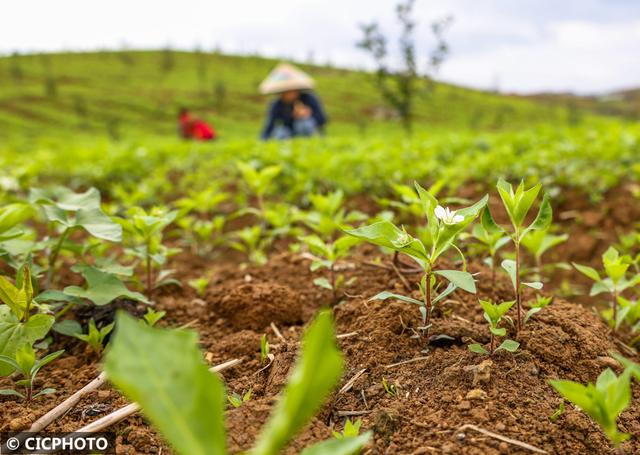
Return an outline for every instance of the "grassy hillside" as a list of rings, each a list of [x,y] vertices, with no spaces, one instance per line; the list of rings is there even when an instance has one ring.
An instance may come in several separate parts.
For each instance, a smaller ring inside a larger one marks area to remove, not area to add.
[[[181,52],[165,50],[26,55],[0,58],[0,137],[56,136],[84,132],[116,138],[134,135],[173,136],[175,132],[175,114],[179,106],[186,105],[214,123],[223,136],[257,135],[268,100],[257,93],[257,85],[278,61],[256,57],[243,57],[197,52]],[[564,124],[576,121],[575,114],[564,102],[541,102],[514,96],[503,96],[439,83],[432,94],[423,96],[418,103],[417,127],[421,129],[448,127],[459,129],[493,129],[516,128],[542,123]],[[397,122],[376,91],[369,74],[321,66],[302,65],[317,81],[317,89],[323,100],[332,122],[331,133],[376,130],[379,122],[392,129],[397,128]]]

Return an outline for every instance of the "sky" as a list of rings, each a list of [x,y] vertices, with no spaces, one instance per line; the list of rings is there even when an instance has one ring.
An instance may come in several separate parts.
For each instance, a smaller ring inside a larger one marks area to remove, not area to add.
[[[136,48],[217,49],[231,53],[258,53],[270,56],[359,68],[372,68],[371,57],[354,46],[361,36],[359,24],[377,21],[393,43],[398,34],[394,11],[397,0],[182,0],[178,1],[124,0],[95,1],[79,0],[22,0],[4,2],[0,7],[0,53],[72,50],[90,50],[102,48]],[[640,0],[416,0],[415,8],[417,47],[424,62],[434,42],[430,29],[432,21],[448,16],[453,16],[453,23],[446,36],[450,47],[450,55],[436,75],[437,79],[476,88],[525,93],[548,91],[593,94],[640,86]],[[392,63],[397,50],[392,45]]]

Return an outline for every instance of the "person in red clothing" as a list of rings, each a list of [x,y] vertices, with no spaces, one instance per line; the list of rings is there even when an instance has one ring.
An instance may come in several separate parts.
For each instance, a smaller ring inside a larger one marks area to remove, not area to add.
[[[179,110],[179,131],[181,136],[185,139],[192,139],[202,141],[208,141],[216,139],[216,133],[212,126],[211,126],[204,121],[200,119],[193,117],[191,113],[185,108]]]

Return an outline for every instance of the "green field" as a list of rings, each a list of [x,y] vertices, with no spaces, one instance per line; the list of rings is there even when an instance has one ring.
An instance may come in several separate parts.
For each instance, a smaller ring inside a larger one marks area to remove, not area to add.
[[[278,61],[257,57],[242,57],[200,52],[181,52],[166,50],[27,55],[0,58],[0,137],[56,137],[72,135],[108,136],[119,139],[135,137],[172,137],[175,133],[175,116],[179,106],[188,106],[215,125],[223,138],[258,136],[268,100],[257,93],[257,86]],[[592,102],[584,99],[576,109],[576,103],[563,98],[539,99],[502,95],[437,83],[435,89],[419,98],[416,111],[416,131],[431,131],[443,128],[461,130],[496,130],[524,128],[545,123],[557,125],[575,124],[592,119],[597,110]],[[323,100],[331,121],[329,133],[333,135],[379,133],[387,134],[399,129],[392,110],[387,107],[376,91],[370,74],[323,66],[301,65],[317,80],[317,90]]]

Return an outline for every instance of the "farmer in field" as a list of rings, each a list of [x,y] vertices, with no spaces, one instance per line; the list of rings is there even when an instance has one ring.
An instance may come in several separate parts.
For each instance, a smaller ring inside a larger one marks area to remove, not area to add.
[[[261,134],[262,139],[288,139],[293,137],[310,136],[323,133],[324,125],[328,122],[319,99],[310,91],[315,84],[309,75],[289,64],[283,63],[278,65],[260,85],[260,93],[278,95],[277,99],[272,102],[267,115],[267,119]]]
[[[212,126],[211,126],[204,121],[195,117],[185,108],[181,108],[178,115],[179,125],[179,132],[182,138],[203,141],[208,141],[216,139],[216,133]]]

